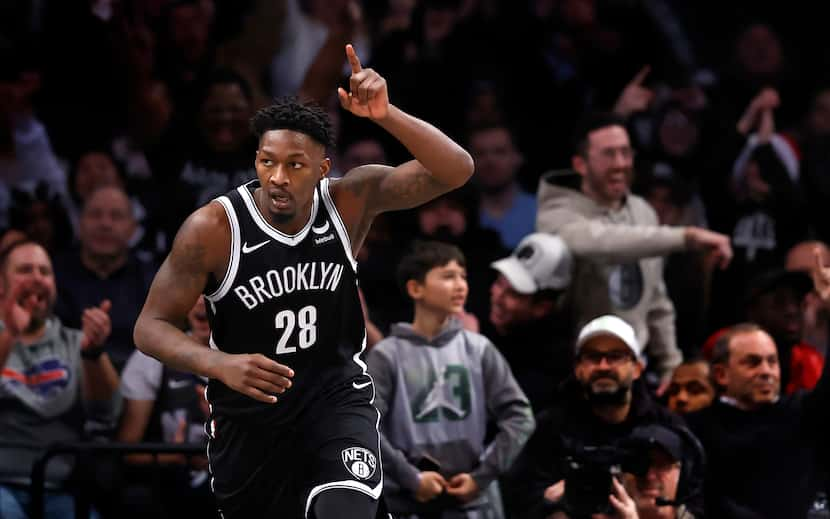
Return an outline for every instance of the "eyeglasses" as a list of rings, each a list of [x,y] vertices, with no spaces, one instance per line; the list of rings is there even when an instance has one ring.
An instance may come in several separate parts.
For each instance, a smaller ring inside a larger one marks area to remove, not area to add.
[[[611,161],[615,159],[618,154],[625,160],[632,160],[635,155],[635,151],[632,147],[613,147],[603,148],[596,151],[596,154],[603,158],[604,160]]]
[[[604,358],[609,365],[619,365],[630,360],[634,359],[633,353],[619,350],[606,351],[608,352],[592,351],[581,351],[578,357],[580,361],[586,362],[592,364],[599,365]]]

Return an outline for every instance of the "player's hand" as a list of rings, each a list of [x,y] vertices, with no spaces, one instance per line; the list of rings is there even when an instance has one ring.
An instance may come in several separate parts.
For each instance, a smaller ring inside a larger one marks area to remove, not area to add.
[[[362,68],[360,61],[353,48],[349,43],[346,47],[346,55],[351,67],[350,86],[350,91],[346,92],[343,88],[338,88],[338,96],[342,107],[357,116],[377,120],[385,118],[389,111],[389,101],[386,80],[371,68]]]
[[[447,486],[447,482],[440,473],[432,471],[425,471],[420,473],[419,484],[415,497],[418,502],[426,502],[432,500],[443,492]]]
[[[104,299],[98,307],[87,308],[83,312],[81,318],[83,334],[81,344],[81,350],[101,347],[105,343],[111,332],[111,321],[109,314],[112,305],[110,300]]]
[[[17,339],[29,326],[31,322],[33,310],[38,303],[38,294],[36,288],[36,282],[32,280],[14,284],[5,294],[0,307],[0,319],[2,319],[10,336]]]
[[[685,240],[688,248],[694,250],[702,250],[713,256],[721,269],[725,269],[731,261],[733,253],[729,236],[704,229],[696,227],[685,227]]]
[[[261,354],[226,354],[218,370],[219,380],[232,389],[249,397],[265,403],[276,403],[278,399],[276,395],[284,393],[292,384],[291,379],[294,375],[294,371],[288,367],[273,360]]]
[[[478,495],[479,491],[478,485],[469,473],[460,473],[449,479],[446,490],[447,494],[453,496],[462,503],[466,503],[472,500]]]
[[[642,85],[650,70],[650,66],[644,66],[624,88],[614,106],[613,112],[622,117],[627,117],[634,113],[645,111],[653,99],[654,95],[652,90]]]

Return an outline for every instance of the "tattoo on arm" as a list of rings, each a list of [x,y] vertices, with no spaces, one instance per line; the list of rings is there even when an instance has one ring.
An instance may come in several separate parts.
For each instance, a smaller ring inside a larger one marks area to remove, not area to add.
[[[183,246],[179,254],[175,254],[171,255],[171,259],[172,273],[175,274],[177,283],[184,282],[189,282],[188,286],[192,288],[194,284],[202,284],[205,274],[208,270],[205,262],[205,258],[207,254],[207,249],[203,244],[197,243],[188,243]],[[198,288],[202,289],[204,287],[200,286]]]
[[[450,188],[436,179],[417,161],[410,161],[392,170],[385,171],[381,180],[373,203],[379,211],[407,209],[423,204],[450,190]]]

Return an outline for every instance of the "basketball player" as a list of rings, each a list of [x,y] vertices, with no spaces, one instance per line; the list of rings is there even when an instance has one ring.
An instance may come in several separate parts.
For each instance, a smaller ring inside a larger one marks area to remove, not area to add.
[[[214,490],[223,517],[241,517],[370,519],[375,517],[383,481],[378,448],[378,412],[373,408],[374,388],[362,358],[366,335],[358,296],[355,257],[374,217],[381,212],[415,207],[465,183],[474,171],[471,156],[439,130],[390,104],[385,79],[372,69],[363,69],[351,45],[345,51],[351,65],[350,92],[338,88],[341,105],[355,115],[371,119],[400,141],[416,159],[396,167],[373,165],[359,166],[337,181],[326,178],[332,163],[325,153],[333,137],[329,120],[319,108],[292,102],[279,102],[256,113],[251,124],[260,141],[255,160],[257,178],[195,211],[180,228],[170,253],[156,276],[134,331],[138,348],[174,368],[209,377],[207,397],[212,406],[208,450]],[[200,293],[205,293],[212,332],[209,350],[179,330]]]

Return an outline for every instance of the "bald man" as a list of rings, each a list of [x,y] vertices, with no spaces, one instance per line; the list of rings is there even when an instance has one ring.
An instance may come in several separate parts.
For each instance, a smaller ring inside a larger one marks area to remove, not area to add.
[[[804,342],[814,346],[823,356],[827,357],[828,343],[830,339],[830,312],[821,302],[813,290],[805,296],[803,335]],[[806,241],[797,244],[788,251],[785,264],[786,270],[809,272],[815,262],[813,249],[818,248],[823,257],[830,257],[830,248],[821,241]]]
[[[78,327],[80,323],[80,309],[90,306],[97,301],[109,298],[112,302],[112,331],[107,346],[112,362],[120,372],[133,350],[132,330],[155,272],[154,266],[136,257],[129,247],[129,240],[137,226],[129,198],[124,190],[115,186],[98,188],[86,198],[79,220],[80,249],[62,256],[55,263],[59,297],[55,312],[67,326]]]

